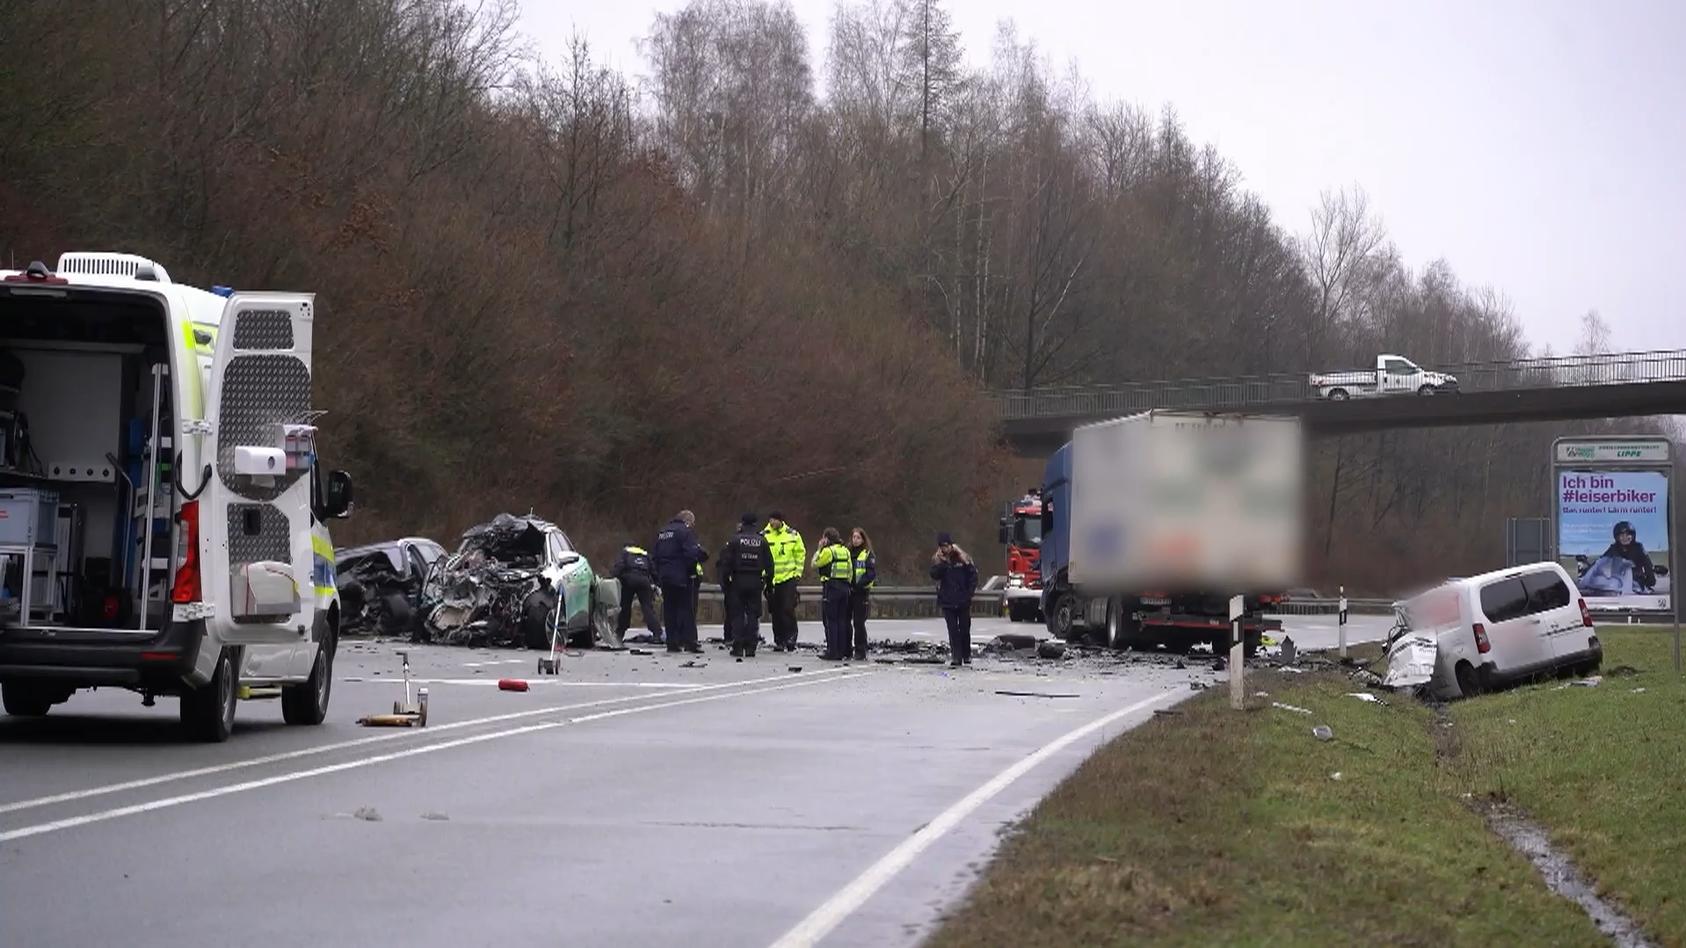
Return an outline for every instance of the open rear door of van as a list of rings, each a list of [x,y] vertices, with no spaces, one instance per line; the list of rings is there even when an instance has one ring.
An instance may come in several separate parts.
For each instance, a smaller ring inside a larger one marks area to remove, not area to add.
[[[286,452],[285,426],[311,424],[311,358],[314,302],[310,294],[242,293],[229,299],[217,335],[206,408],[210,430],[205,458],[214,471],[200,500],[199,522],[206,558],[202,594],[223,641],[230,644],[297,643],[307,640],[314,617],[310,456]]]

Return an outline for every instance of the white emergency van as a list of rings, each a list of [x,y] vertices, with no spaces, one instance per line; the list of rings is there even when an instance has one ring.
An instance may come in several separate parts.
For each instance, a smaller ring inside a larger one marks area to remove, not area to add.
[[[318,725],[328,708],[339,617],[332,544],[324,521],[348,514],[352,488],[347,474],[322,470],[317,463],[311,389],[314,300],[312,294],[198,289],[173,282],[164,267],[146,258],[116,253],[66,253],[53,271],[40,263],[0,272],[0,696],[10,715],[41,715],[82,688],[112,686],[134,690],[151,706],[156,695],[179,695],[182,724],[198,740],[226,740],[240,698],[279,697],[288,723]]]

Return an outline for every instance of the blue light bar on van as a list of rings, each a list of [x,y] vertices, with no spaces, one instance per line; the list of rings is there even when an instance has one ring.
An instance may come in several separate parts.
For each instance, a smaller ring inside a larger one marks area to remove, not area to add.
[[[234,292],[233,288],[229,286],[219,285],[213,285],[210,291],[214,294],[226,298],[232,296]]]

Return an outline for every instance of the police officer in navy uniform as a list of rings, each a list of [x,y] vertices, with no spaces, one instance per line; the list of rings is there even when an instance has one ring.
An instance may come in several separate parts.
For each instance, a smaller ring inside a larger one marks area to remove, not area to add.
[[[620,615],[617,621],[617,640],[623,640],[630,625],[632,604],[635,599],[640,606],[646,627],[656,644],[663,644],[663,635],[660,620],[654,607],[654,587],[655,581],[653,560],[643,547],[628,543],[620,552],[612,566],[609,575],[619,580],[621,585]]]
[[[766,538],[757,527],[758,519],[754,513],[746,513],[740,519],[740,526],[721,553],[721,563],[729,563],[726,606],[732,647],[731,654],[735,657],[754,657],[759,641],[759,624],[764,588],[771,585],[774,572],[773,557]]]
[[[682,510],[658,533],[652,556],[657,582],[662,590],[664,619],[668,652],[688,651],[694,653],[701,653],[694,607],[693,588],[699,565],[708,559],[694,532],[695,515],[690,510]]]

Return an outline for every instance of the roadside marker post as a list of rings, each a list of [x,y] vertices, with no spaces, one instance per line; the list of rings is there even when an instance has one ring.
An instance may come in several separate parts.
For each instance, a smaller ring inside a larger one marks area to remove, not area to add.
[[[1338,612],[1338,653],[1340,658],[1345,659],[1348,655],[1347,631],[1348,613],[1348,605],[1344,590],[1344,584],[1339,589]]]
[[[1232,634],[1232,641],[1229,660],[1230,682],[1230,703],[1233,710],[1245,710],[1244,668],[1245,656],[1243,623],[1242,625],[1243,597],[1238,595],[1231,598],[1229,606],[1229,612]]]

